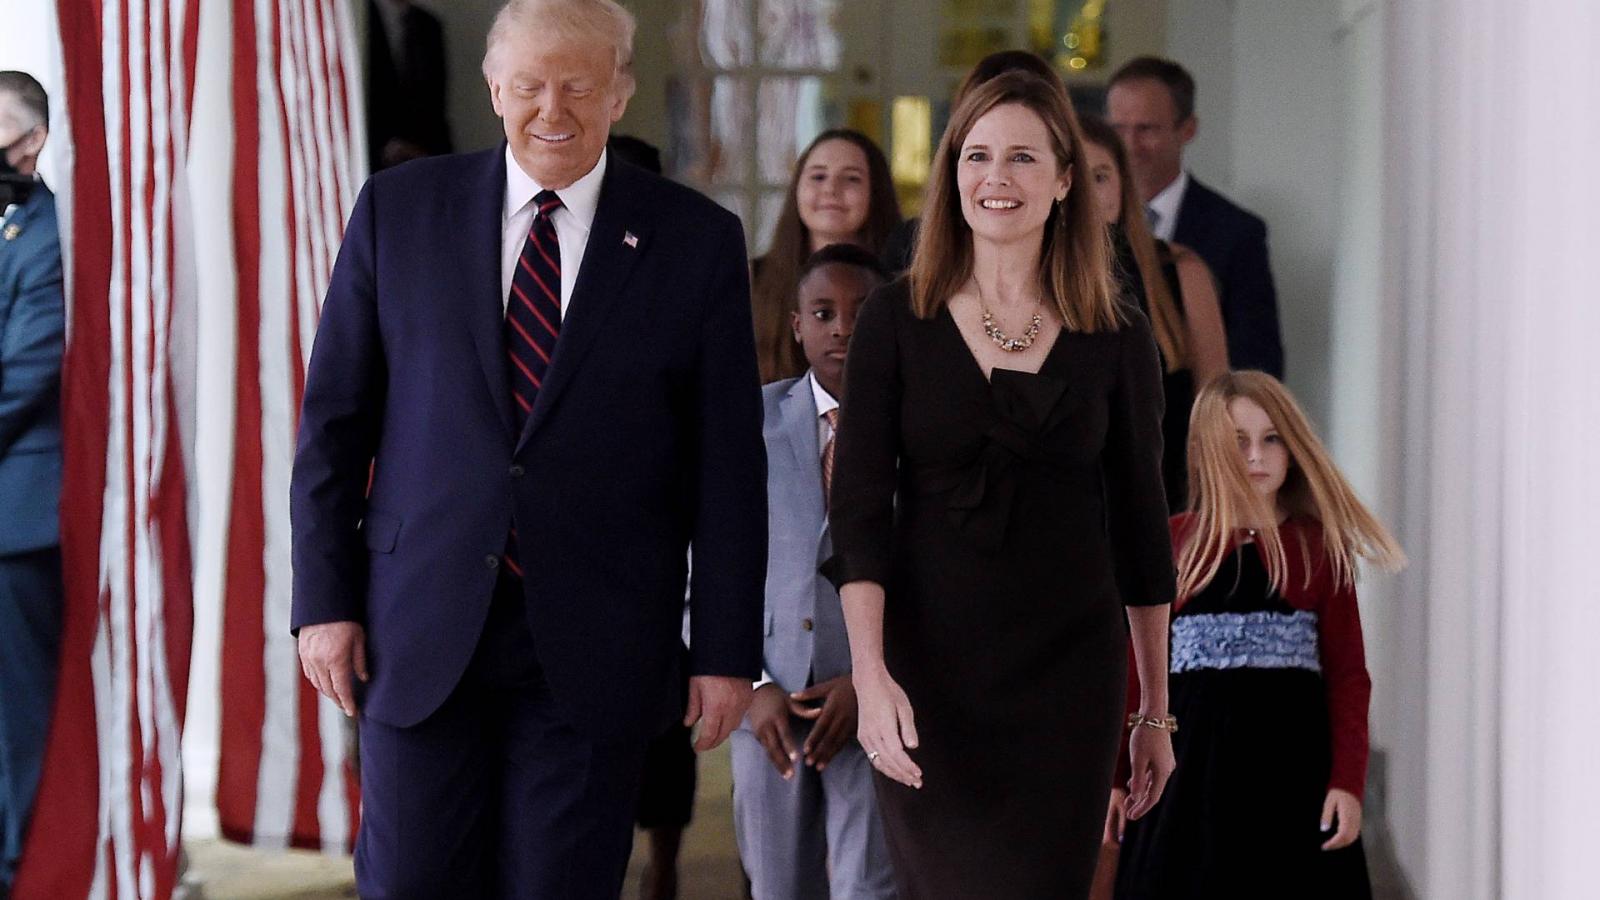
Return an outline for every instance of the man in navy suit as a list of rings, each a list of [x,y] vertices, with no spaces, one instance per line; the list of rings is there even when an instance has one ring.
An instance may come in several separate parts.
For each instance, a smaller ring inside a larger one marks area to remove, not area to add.
[[[48,134],[48,97],[37,81],[23,72],[0,71],[0,896],[7,896],[22,850],[25,832],[40,773],[56,679],[62,611],[58,510],[62,463],[59,389],[64,337],[64,308],[61,257],[54,197],[34,173]]]
[[[1178,63],[1155,57],[1139,57],[1125,64],[1112,77],[1107,97],[1107,117],[1126,145],[1131,168],[1156,237],[1194,249],[1217,278],[1231,363],[1235,369],[1260,369],[1282,379],[1284,362],[1275,290],[1268,258],[1266,225],[1262,220],[1197,180],[1182,168],[1183,147],[1195,138],[1199,124],[1195,114],[1195,81]]]
[[[631,96],[632,17],[612,0],[513,0],[496,16],[483,69],[508,142],[492,151],[419,160],[374,175],[358,198],[334,269],[308,371],[291,492],[295,628],[306,677],[360,721],[363,813],[355,860],[362,897],[616,898],[623,881],[644,747],[674,719],[700,723],[699,750],[715,747],[740,723],[759,672],[766,526],[763,425],[740,222],[704,197],[605,154],[606,137]],[[687,714],[682,689],[680,631],[689,544],[694,550]]]

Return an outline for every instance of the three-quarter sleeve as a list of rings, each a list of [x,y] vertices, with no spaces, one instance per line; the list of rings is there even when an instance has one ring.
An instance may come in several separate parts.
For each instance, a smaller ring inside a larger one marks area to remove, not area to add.
[[[1120,330],[1119,370],[1110,401],[1107,440],[1103,458],[1109,534],[1111,540],[1115,576],[1124,605],[1148,606],[1172,603],[1175,593],[1175,578],[1162,469],[1164,397],[1157,351],[1147,319],[1135,310],[1128,310],[1129,320]]]
[[[886,584],[891,565],[893,515],[900,447],[898,426],[902,391],[895,304],[904,302],[904,291],[882,288],[867,299],[858,314],[848,353],[835,446],[829,517],[834,554],[822,567],[822,573],[837,587],[856,580]]]

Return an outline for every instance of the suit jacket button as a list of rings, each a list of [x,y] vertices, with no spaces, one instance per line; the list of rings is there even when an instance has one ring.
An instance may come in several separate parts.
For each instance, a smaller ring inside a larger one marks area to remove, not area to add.
[[[809,632],[812,631],[814,627],[814,621],[810,618],[804,618],[801,623],[802,630]]]
[[[525,473],[524,467],[519,464],[514,464],[510,466],[509,471],[510,476],[514,478],[521,478]]]
[[[485,564],[488,569],[492,570],[497,569],[500,563],[499,557],[496,555],[489,555],[485,557]]]

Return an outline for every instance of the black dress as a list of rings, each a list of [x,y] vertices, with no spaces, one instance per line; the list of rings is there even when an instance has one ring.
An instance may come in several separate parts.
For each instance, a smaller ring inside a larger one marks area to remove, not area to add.
[[[1253,544],[1243,544],[1226,560],[1210,583],[1176,611],[1173,628],[1173,674],[1169,682],[1170,706],[1181,725],[1173,740],[1178,766],[1155,809],[1127,827],[1117,878],[1117,900],[1188,900],[1294,898],[1308,900],[1366,900],[1372,896],[1361,842],[1330,853],[1319,848],[1328,837],[1318,826],[1332,766],[1328,693],[1320,670],[1317,613],[1290,605],[1270,588],[1260,554]]]
[[[875,293],[862,307],[851,344],[837,444],[831,518],[835,554],[824,570],[837,584],[866,579],[885,585],[884,648],[888,670],[909,695],[921,741],[911,755],[924,772],[924,789],[906,788],[880,775],[875,780],[901,900],[1055,900],[1085,896],[1092,877],[1121,727],[1127,654],[1123,604],[1169,604],[1175,588],[1160,468],[1161,391],[1155,349],[1145,318],[1132,309],[1122,329],[1091,334],[1062,332],[1036,375],[996,367],[987,381],[947,309],[926,320],[913,316],[904,280]]]
[[[1183,368],[1169,371],[1162,358],[1162,383],[1165,406],[1162,425],[1164,451],[1162,469],[1169,509],[1174,514],[1187,506],[1187,477],[1186,458],[1189,419],[1196,391],[1195,379],[1191,369]],[[1124,231],[1115,227],[1112,231],[1117,263],[1116,274],[1127,296],[1137,303],[1142,311],[1149,317],[1148,293]],[[1162,275],[1180,318],[1185,316],[1184,297],[1174,254],[1168,242],[1155,240]]]

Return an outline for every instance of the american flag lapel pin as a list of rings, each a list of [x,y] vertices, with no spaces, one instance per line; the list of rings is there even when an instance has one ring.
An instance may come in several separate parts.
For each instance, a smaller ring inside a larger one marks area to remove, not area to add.
[[[630,231],[625,231],[623,239],[623,243],[630,248],[637,248],[639,239],[635,234]]]

